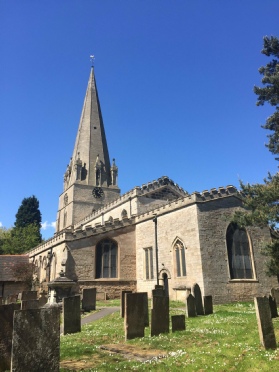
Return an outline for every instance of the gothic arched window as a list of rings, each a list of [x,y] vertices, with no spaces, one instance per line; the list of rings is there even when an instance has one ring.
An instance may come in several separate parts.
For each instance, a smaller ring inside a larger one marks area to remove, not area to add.
[[[96,278],[117,278],[117,253],[118,249],[117,244],[115,241],[108,239],[104,239],[97,244],[96,249]]]
[[[175,242],[174,246],[174,250],[176,266],[176,276],[179,277],[186,276],[186,266],[185,249],[184,245],[179,239]]]
[[[121,213],[121,217],[124,218],[126,218],[128,215],[126,210],[124,208]]]
[[[236,223],[231,223],[227,229],[226,238],[228,255],[229,263],[230,275],[231,279],[251,279],[254,277],[252,265],[251,252],[249,238],[247,233],[245,229],[241,229]]]

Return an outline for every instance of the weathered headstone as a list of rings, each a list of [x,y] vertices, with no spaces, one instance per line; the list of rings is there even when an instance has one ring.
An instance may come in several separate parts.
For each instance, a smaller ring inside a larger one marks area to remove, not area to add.
[[[213,305],[212,296],[210,295],[208,296],[204,296],[203,299],[204,315],[214,314],[213,313]]]
[[[204,310],[202,301],[202,297],[200,288],[198,284],[196,283],[195,283],[192,288],[192,293],[195,299],[196,307],[196,308],[197,315],[204,315]]]
[[[151,320],[151,336],[155,336],[160,334],[163,333],[169,333],[169,297],[167,296],[154,296],[154,294],[152,299]]]
[[[145,304],[143,300],[143,293],[126,293],[125,296],[125,302],[124,300],[125,306],[124,324],[125,336],[125,340],[131,339],[139,337],[144,337],[145,320],[144,317],[144,308]]]
[[[188,294],[186,298],[186,316],[189,317],[196,317],[197,315],[196,308],[196,304],[194,296],[192,294]]]
[[[48,299],[47,292],[43,291],[40,295],[39,302],[39,308],[43,307],[48,301]]]
[[[171,315],[172,328],[172,332],[185,330],[186,329],[185,320],[185,315],[173,315],[172,317]]]
[[[277,304],[278,307],[279,305],[279,288],[272,288],[271,291],[271,295],[275,300]]]
[[[274,318],[278,317],[278,314],[276,300],[271,296],[269,296],[269,302],[271,314],[271,317]]]
[[[37,291],[24,291],[22,292],[22,296],[21,300],[23,301],[28,300],[36,300],[37,298]]]
[[[12,345],[13,320],[14,316],[14,311],[20,309],[20,304],[12,304],[4,305],[0,305],[0,371],[10,370],[11,357]]]
[[[276,349],[277,345],[276,344],[276,340],[272,321],[269,303],[269,299],[266,297],[255,297],[254,300],[256,312],[258,327],[259,334],[261,343],[266,349]]]
[[[21,302],[22,298],[22,293],[20,293],[22,292],[18,293],[18,300],[20,300]]]
[[[123,290],[121,291],[120,306],[120,316],[123,318],[125,314],[125,294],[128,293],[132,293],[132,291]]]
[[[81,296],[77,295],[71,297],[63,298],[63,332],[64,336],[65,334],[76,333],[81,331],[81,320],[80,301],[80,297]]]
[[[35,299],[37,300],[22,300],[21,303],[21,310],[34,309],[38,309],[39,307],[39,300]]]
[[[96,310],[96,288],[84,288],[82,292],[82,308],[85,312],[86,311]]]
[[[47,309],[34,309],[15,311],[14,316],[14,326],[13,333],[12,354],[11,371],[28,371],[32,372],[39,371],[48,371],[59,372],[60,350],[60,311],[58,307],[51,307]]]
[[[163,286],[159,285],[155,285],[155,289],[153,290],[152,291],[152,297],[155,296],[165,296],[166,294]]]

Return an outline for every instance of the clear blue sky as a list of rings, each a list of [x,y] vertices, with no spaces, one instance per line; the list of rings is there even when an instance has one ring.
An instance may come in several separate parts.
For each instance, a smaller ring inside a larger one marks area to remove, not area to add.
[[[260,127],[273,110],[269,107],[257,107],[253,86],[261,84],[258,68],[268,62],[268,58],[261,54],[263,35],[279,36],[279,0],[210,0],[82,0],[24,0],[0,0],[0,108],[1,140],[0,223],[7,228],[15,223],[15,215],[23,198],[34,195],[39,199],[43,222],[49,224],[55,221],[59,196],[62,191],[65,168],[71,156],[90,70],[89,54],[95,54],[95,71],[111,159],[115,156],[119,171],[119,186],[123,192],[164,175],[168,176],[189,192],[198,191],[231,184],[239,187],[239,179],[252,183],[261,182],[268,172],[277,172],[277,163],[265,147],[267,132]],[[55,232],[51,226],[41,232],[46,239]]]

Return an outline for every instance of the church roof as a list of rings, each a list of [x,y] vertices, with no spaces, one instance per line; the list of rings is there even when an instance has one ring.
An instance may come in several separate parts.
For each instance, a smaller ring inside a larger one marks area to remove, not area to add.
[[[94,68],[92,66],[86,92],[78,129],[74,149],[70,166],[74,165],[78,162],[81,162],[87,173],[83,181],[86,184],[91,185],[95,185],[95,169],[96,161],[101,164],[108,178],[111,176],[110,175],[110,162],[108,149],[103,121],[94,72]],[[72,171],[69,186],[75,182],[75,173]],[[108,179],[106,187],[110,183]]]

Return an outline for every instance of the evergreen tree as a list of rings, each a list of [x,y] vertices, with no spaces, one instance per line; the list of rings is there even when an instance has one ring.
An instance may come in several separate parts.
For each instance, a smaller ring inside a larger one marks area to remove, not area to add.
[[[33,195],[33,196],[26,198],[23,199],[21,206],[20,206],[16,215],[16,219],[15,226],[16,228],[21,227],[25,227],[30,224],[34,224],[38,226],[39,229],[41,226],[41,213],[39,209],[39,202],[37,198]]]
[[[242,226],[270,226],[272,233],[273,241],[262,248],[262,253],[268,257],[267,268],[267,274],[271,276],[276,275],[279,283],[279,242],[278,238],[279,210],[279,172],[273,176],[268,175],[263,184],[245,185],[241,182],[241,190],[244,196],[243,202],[249,211],[249,213],[236,212],[234,220]],[[279,153],[279,39],[273,36],[269,37],[264,37],[264,46],[261,52],[272,59],[266,66],[260,67],[259,71],[263,76],[262,81],[263,87],[254,87],[254,91],[258,96],[257,106],[267,103],[275,107],[275,112],[266,121],[262,127],[271,131],[272,133],[268,135],[269,141],[267,145],[269,151],[275,155]]]
[[[260,67],[259,70],[260,74],[263,75],[262,81],[263,87],[254,86],[254,91],[258,96],[257,106],[259,106],[268,103],[272,106],[275,106],[275,112],[271,116],[267,118],[266,123],[262,127],[274,133],[268,134],[269,142],[267,146],[274,155],[279,154],[279,38],[271,36],[270,38],[266,36],[264,39],[264,46],[261,53],[269,57],[272,57],[272,60],[265,66]],[[277,157],[276,160],[279,160]]]

